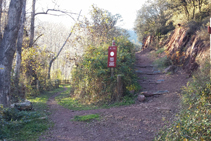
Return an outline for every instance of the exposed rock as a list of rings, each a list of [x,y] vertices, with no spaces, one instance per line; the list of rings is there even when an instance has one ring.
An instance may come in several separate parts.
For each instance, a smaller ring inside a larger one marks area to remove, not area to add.
[[[168,43],[165,47],[166,47],[169,54],[170,57],[171,55],[171,60],[173,61],[175,65],[182,65],[184,70],[186,70],[187,73],[192,74],[192,72],[198,68],[199,64],[196,64],[201,61],[200,60],[204,60],[205,58],[209,56],[209,49],[211,48],[205,46],[203,42],[196,33],[191,35],[190,37],[188,29],[180,27],[182,28],[179,28],[175,29],[174,33],[170,38],[169,42]],[[196,62],[196,60],[199,60],[197,63]]]
[[[187,73],[191,75],[194,70],[195,70],[202,65],[206,58],[209,58],[210,52],[209,54],[210,47],[204,44],[202,40],[200,38],[197,33],[192,33],[190,34],[188,27],[183,27],[181,24],[179,27],[174,30],[163,45],[165,47],[167,54],[168,58],[172,61],[175,66],[182,66],[182,67]],[[148,38],[144,38],[143,43],[144,43],[142,49],[149,48],[153,45],[153,40],[151,36],[146,37]],[[173,68],[167,68],[169,69],[165,71],[167,72],[171,72],[172,71],[171,69]]]
[[[143,102],[145,100],[145,96],[143,95],[138,95],[138,100],[139,102]]]
[[[30,101],[26,100],[24,101],[26,102],[19,103],[15,103],[11,105],[11,108],[16,108],[21,111],[26,110],[32,110],[32,103]]]
[[[142,45],[142,49],[144,49],[149,48],[151,43],[153,39],[153,37],[151,36],[149,36],[143,39],[144,44]]]
[[[161,91],[153,92],[146,92],[148,91],[141,92],[141,94],[147,97],[158,95],[160,95],[165,94],[170,92],[167,90],[163,90],[165,91],[159,90]]]

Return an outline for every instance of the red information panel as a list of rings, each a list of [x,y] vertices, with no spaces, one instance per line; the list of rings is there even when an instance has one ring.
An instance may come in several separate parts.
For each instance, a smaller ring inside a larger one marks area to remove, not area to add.
[[[208,33],[211,34],[211,27],[208,26]]]
[[[116,63],[117,53],[117,46],[110,46],[108,49],[108,60],[107,67],[114,68],[116,67]]]

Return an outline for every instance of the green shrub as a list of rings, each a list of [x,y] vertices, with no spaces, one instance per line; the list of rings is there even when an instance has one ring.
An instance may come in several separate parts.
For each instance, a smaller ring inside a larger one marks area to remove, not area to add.
[[[202,71],[198,72],[188,84],[187,86],[183,88],[183,92],[182,99],[183,110],[179,113],[178,117],[174,123],[170,128],[164,129],[160,132],[158,136],[155,140],[161,140],[159,141],[170,140],[174,141],[185,140],[198,140],[205,141],[211,140],[211,111],[210,107],[211,97],[211,90],[210,75],[209,77],[210,71],[210,65],[206,65],[206,66]]]
[[[87,104],[96,103],[100,104],[109,103],[116,100],[117,96],[116,97],[117,92],[116,87],[116,79],[118,74],[122,74],[123,92],[124,92],[123,97],[129,93],[128,87],[134,86],[134,90],[137,91],[141,88],[140,87],[137,82],[137,78],[134,69],[135,56],[133,44],[125,37],[121,36],[116,39],[116,43],[118,47],[117,56],[117,66],[114,71],[114,77],[111,77],[111,73],[109,68],[107,68],[107,55],[109,44],[104,43],[104,44],[98,47],[92,46],[88,47],[84,55],[82,60],[77,67],[74,68],[72,72],[72,87],[74,90],[74,94],[75,98],[81,100],[79,101]]]

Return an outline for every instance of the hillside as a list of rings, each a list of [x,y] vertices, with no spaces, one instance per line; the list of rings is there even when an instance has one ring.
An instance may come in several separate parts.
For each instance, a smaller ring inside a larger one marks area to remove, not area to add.
[[[211,112],[209,107],[210,103],[210,96],[211,92],[210,81],[210,49],[209,36],[205,27],[196,28],[197,24],[196,22],[189,22],[189,26],[181,25],[171,32],[167,38],[161,42],[160,41],[158,45],[162,47],[156,49],[155,45],[157,41],[152,36],[148,36],[143,42],[144,42],[142,49],[144,50],[149,49],[154,51],[153,56],[159,56],[155,62],[160,69],[166,71],[170,74],[176,74],[180,71],[185,71],[185,77],[190,79],[186,86],[179,90],[181,100],[180,103],[181,107],[178,115],[174,122],[168,127],[162,129],[156,138],[156,140],[162,141],[165,140],[211,140],[210,132],[211,122],[209,119],[211,118]],[[171,85],[175,86],[175,83],[172,83]]]
[[[169,36],[165,41],[166,42],[160,42],[159,45],[164,46],[163,49],[165,50],[165,54],[170,61],[170,64],[178,67],[182,67],[190,76],[194,71],[203,66],[204,62],[208,61],[210,51],[210,47],[209,42],[206,41],[202,39],[202,36],[199,31],[190,34],[190,27],[186,28],[188,27],[180,26],[182,27],[177,27]],[[143,41],[144,43],[142,47],[143,49],[148,48],[154,48],[153,45],[154,45],[154,41],[152,36],[149,36]],[[207,32],[205,36],[207,36]]]

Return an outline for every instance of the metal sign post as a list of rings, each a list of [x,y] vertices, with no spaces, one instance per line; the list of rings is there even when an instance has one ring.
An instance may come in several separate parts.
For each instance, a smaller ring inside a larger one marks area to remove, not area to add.
[[[108,51],[108,57],[107,68],[108,66],[111,70],[111,77],[113,77],[114,73],[114,68],[116,67],[117,53],[117,46],[115,46],[115,42],[113,39],[112,44],[112,46],[109,46]]]

